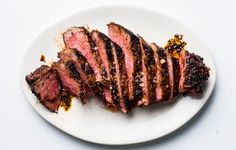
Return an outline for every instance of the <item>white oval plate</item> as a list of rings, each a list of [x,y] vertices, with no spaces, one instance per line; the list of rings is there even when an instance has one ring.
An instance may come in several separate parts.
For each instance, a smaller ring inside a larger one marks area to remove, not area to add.
[[[204,106],[213,90],[216,76],[214,63],[211,55],[206,45],[190,30],[172,18],[154,11],[143,8],[130,6],[104,6],[100,7],[92,8],[72,15],[60,21],[47,29],[36,38],[29,48],[23,62],[21,70],[21,82],[25,96],[34,109],[46,120],[58,128],[67,133],[78,138],[95,143],[115,145],[131,144],[143,142],[159,138],[172,132],[184,125],[187,122]],[[41,65],[39,58],[42,53],[49,59],[53,58],[55,60],[59,49],[57,44],[59,35],[68,28],[72,26],[84,26],[88,25],[91,29],[98,29],[103,32],[107,33],[106,25],[112,21],[118,23],[126,27],[135,33],[142,35],[147,42],[155,42],[163,47],[167,40],[177,33],[184,35],[184,40],[188,42],[187,49],[203,57],[206,64],[211,68],[209,81],[207,82],[207,86],[201,98],[181,97],[173,104],[169,104],[160,106],[156,105],[148,108],[138,108],[128,115],[121,113],[114,113],[104,109],[100,103],[96,100],[92,99],[84,106],[76,99],[73,100],[72,107],[67,113],[61,108],[58,114],[49,112],[41,104],[37,102],[37,98],[33,95],[25,81],[25,76]]]

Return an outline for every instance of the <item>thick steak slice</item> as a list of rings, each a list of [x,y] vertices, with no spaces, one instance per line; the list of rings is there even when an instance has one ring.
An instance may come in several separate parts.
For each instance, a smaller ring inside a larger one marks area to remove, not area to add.
[[[74,49],[66,49],[62,51],[58,54],[58,56],[59,58],[64,61],[70,60],[75,62],[77,70],[79,71],[83,80],[90,88],[88,88],[89,90],[94,92],[95,96],[102,101],[105,105],[109,107],[113,107],[115,110],[116,108],[112,103],[111,98],[109,98],[108,90],[105,90],[105,92],[102,84],[101,86],[100,82],[97,82],[96,79],[95,74],[92,68],[87,61],[87,59],[78,51]]]
[[[169,78],[170,92],[169,100],[171,101],[173,99],[174,93],[174,73],[173,66],[172,57],[171,53],[170,53],[167,51],[165,51],[166,55],[166,57],[168,69]]]
[[[158,46],[154,43],[152,43],[151,46],[153,50],[154,54],[155,61],[156,65],[156,75],[155,79],[156,83],[156,90],[155,88],[156,96],[156,100],[154,101],[159,102],[163,99],[163,93],[164,95],[163,91],[162,78],[162,65],[160,61],[161,59],[158,53],[157,54]]]
[[[201,93],[202,91],[201,84],[202,86],[203,81],[204,81],[208,80],[209,76],[209,70],[210,70],[203,62],[203,58],[193,53],[189,53],[189,52],[185,50],[181,50],[180,55],[179,61],[180,69],[180,74],[181,74],[179,86],[179,92],[184,93],[182,92],[187,92],[189,91],[193,93]]]
[[[167,57],[164,49],[158,46],[157,47],[157,51],[156,51],[158,56],[160,57],[161,71],[161,85],[163,92],[162,99],[159,101],[158,102],[162,101],[166,101],[169,100],[171,93],[169,78],[169,73],[168,68]]]
[[[68,61],[64,63],[63,61],[59,61],[54,63],[53,63],[52,67],[57,73],[61,83],[62,88],[69,92],[71,95],[76,97],[80,99],[83,104],[87,103],[86,102],[86,95],[87,95],[86,91],[85,86],[81,78],[80,74],[77,70],[74,63],[72,61]]]
[[[174,91],[173,96],[174,96],[178,95],[179,91],[178,89],[179,85],[180,77],[180,72],[179,59],[174,57],[173,56],[172,54],[173,69],[174,71],[173,70],[174,80],[174,89],[173,93]]]
[[[115,64],[116,68],[116,78],[118,87],[118,91],[120,99],[119,101],[120,103],[120,107],[122,111],[126,113],[133,108],[133,104],[130,100],[129,102],[128,84],[127,79],[128,79],[127,74],[127,72],[124,59],[124,54],[120,46],[119,47],[116,43],[112,42],[112,48],[114,59]]]
[[[141,75],[142,67],[142,63],[141,59],[142,55],[141,54],[141,50],[139,42],[139,38],[130,31],[122,26],[114,23],[110,23],[109,25],[108,23],[108,34],[112,41],[113,41],[121,47],[124,53],[125,59],[126,68],[128,77],[129,98],[129,99],[135,101],[141,100],[143,96],[141,84],[141,80],[142,76]]]
[[[183,50],[186,44],[187,43],[182,40],[183,37],[184,36],[176,34],[178,35],[174,35],[174,37],[172,39],[168,40],[167,45],[166,43],[165,49],[170,55],[171,53],[173,66],[174,73],[173,71],[174,79],[174,96],[178,94],[179,92],[178,88],[179,86],[180,74],[179,57],[181,50]]]
[[[155,79],[156,77],[156,71],[157,73],[155,62],[154,53],[152,49],[147,42],[144,41],[142,37],[139,37],[141,49],[142,51],[142,69],[143,75],[142,79],[143,95],[143,103],[144,105],[148,105],[154,101],[155,101],[156,97],[156,91],[155,93],[156,87]]]
[[[92,68],[95,74],[96,80],[105,84],[105,80],[107,76],[105,70],[106,69],[102,66],[102,62],[100,57],[99,56],[98,49],[89,32],[88,30],[83,27],[72,27],[68,29],[63,35],[64,42],[67,48],[74,49],[75,49],[78,51],[85,57],[89,64]]]
[[[32,73],[27,76],[26,75],[26,80],[30,87],[32,92],[34,93],[40,102],[41,103],[49,110],[53,112],[57,112],[61,102],[60,95],[60,86],[57,75],[51,68],[45,65],[43,65],[37,69]]]
[[[98,31],[94,30],[91,34],[95,42],[98,47],[99,54],[101,58],[103,65],[104,67],[105,65],[105,69],[109,82],[110,80],[109,85],[108,87],[104,87],[105,94],[107,99],[109,98],[109,101],[113,102],[111,103],[113,104],[119,108],[119,100],[120,98],[118,94],[118,89],[116,75],[116,68],[114,60],[114,57],[112,52],[112,48],[111,41],[107,36],[102,33]]]
[[[82,79],[85,84],[88,96],[92,96],[94,95],[93,91],[91,87],[93,85],[95,85],[96,81],[94,74],[91,67],[89,65],[86,60],[87,59],[83,59],[84,57],[80,56],[83,58],[79,59],[78,60],[77,54],[76,56],[77,50],[73,49],[64,49],[64,50],[58,53],[58,57],[61,58],[59,59],[65,63],[68,61],[70,61],[74,63],[77,70],[80,74],[81,79]]]

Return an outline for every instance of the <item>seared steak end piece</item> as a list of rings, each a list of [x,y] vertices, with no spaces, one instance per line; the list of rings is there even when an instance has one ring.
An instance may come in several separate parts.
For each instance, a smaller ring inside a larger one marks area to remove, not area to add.
[[[61,102],[60,95],[60,86],[57,75],[51,68],[45,65],[43,65],[37,69],[32,73],[26,76],[26,80],[30,87],[32,92],[35,94],[39,101],[41,103],[49,110],[53,112],[57,112]]]
[[[179,62],[181,75],[180,79],[179,88],[179,92],[186,92],[190,91],[193,93],[200,93],[202,92],[201,85],[203,82],[204,81],[208,80],[210,73],[209,75],[209,70],[210,70],[203,62],[203,58],[193,53],[187,52],[189,51],[182,50],[180,53],[180,57]]]

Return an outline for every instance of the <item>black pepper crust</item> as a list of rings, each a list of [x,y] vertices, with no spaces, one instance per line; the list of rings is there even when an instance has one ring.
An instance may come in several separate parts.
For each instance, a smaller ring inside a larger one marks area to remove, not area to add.
[[[78,70],[77,71],[76,66],[74,62],[69,60],[69,62],[68,60],[65,64],[66,69],[67,68],[69,72],[71,77],[75,79],[80,87],[80,90],[79,97],[84,105],[86,102],[87,95],[85,85],[80,76],[80,74]]]
[[[169,80],[168,67],[166,56],[165,50],[162,48],[158,46],[157,47],[157,51],[156,51],[159,56],[160,56],[161,64],[161,73],[162,77],[161,86],[163,90],[163,97],[161,101],[168,101],[169,98],[171,93],[170,88]],[[162,60],[164,61],[166,62],[162,62]]]
[[[156,91],[155,93],[156,85],[156,80],[155,82],[156,74],[156,65],[154,56],[154,52],[147,42],[144,41],[142,37],[138,37],[140,38],[140,45],[142,44],[141,48],[143,48],[143,50],[141,50],[145,53],[141,54],[144,56],[144,64],[146,68],[147,79],[147,83],[148,99],[150,103],[153,103],[155,101],[156,97]]]
[[[110,83],[107,83],[108,81],[106,72],[104,66],[102,64],[101,57],[99,55],[98,48],[90,33],[86,28],[82,27],[79,28],[82,28],[84,32],[88,39],[88,41],[92,51],[93,57],[95,59],[99,66],[99,68],[101,71],[102,76],[104,81],[103,81],[104,83],[103,84],[105,85]]]
[[[112,99],[115,105],[119,108],[119,104],[120,98],[118,94],[118,88],[116,78],[116,67],[114,61],[114,57],[112,52],[112,48],[111,41],[107,36],[102,33],[98,31],[94,31],[92,32],[96,32],[98,36],[102,41],[104,44],[106,53],[108,60],[107,60],[109,65],[110,83],[109,87],[111,91]]]
[[[187,90],[193,90],[190,92],[197,93],[201,93],[202,91],[201,86],[202,82],[208,80],[209,76],[210,76],[209,71],[210,70],[203,62],[203,58],[193,53],[189,53],[188,51],[185,51],[186,62],[184,76],[184,89]]]
[[[104,85],[101,83],[96,81],[96,78],[94,72],[92,68],[89,64],[86,59],[78,50],[74,49],[73,50],[73,51],[77,58],[77,60],[81,66],[82,69],[86,75],[90,86],[91,88],[94,92],[97,98],[105,104],[106,106],[111,107],[112,107],[106,100],[106,99],[102,93],[103,93],[103,89]]]
[[[179,59],[172,57],[173,67],[174,72],[173,70],[174,76],[174,96],[178,94],[179,92],[178,87],[179,89],[180,74]]]
[[[120,84],[122,91],[122,97],[124,98],[120,100],[123,100],[126,106],[127,111],[128,110],[131,110],[133,107],[134,106],[132,101],[129,100],[128,86],[128,82],[127,82],[128,80],[126,67],[125,65],[124,54],[120,46],[113,42],[113,46],[114,46],[118,61],[120,73],[120,77],[121,85]]]
[[[141,54],[141,50],[139,42],[139,38],[129,30],[122,26],[113,22],[112,22],[107,25],[109,26],[113,25],[118,27],[120,31],[123,31],[126,35],[127,33],[127,37],[130,38],[130,45],[133,59],[134,67],[134,71],[132,75],[133,77],[132,85],[133,87],[133,92],[132,94],[129,90],[129,99],[131,102],[132,100],[135,106],[137,102],[142,99],[143,95],[142,87],[140,86],[142,82],[141,80],[142,76],[141,74],[142,68],[142,63],[141,58],[142,58]]]
[[[142,73],[142,54],[140,45],[139,40],[139,38],[134,34],[130,31],[122,27],[126,33],[130,36],[131,41],[130,46],[131,44],[131,49],[133,56],[134,67],[133,78],[134,76],[133,84],[134,90],[133,101],[135,101],[135,102],[141,99],[142,99],[143,95],[142,87],[140,86],[142,82],[141,80],[142,76],[141,71]]]
[[[29,86],[33,94],[38,98],[39,102],[45,106],[49,111],[57,113],[57,112],[62,100],[61,99],[61,94],[60,96],[61,89],[60,82],[57,75],[49,66],[45,65],[41,65],[40,67],[36,69],[36,70],[25,77],[25,79]],[[43,85],[45,80],[48,80],[51,75],[54,75],[55,77],[55,81],[56,79],[59,84],[58,87],[58,92],[57,97],[54,97],[54,99],[46,100],[48,99],[42,99],[41,97],[41,93],[39,93],[38,89],[40,84]]]
[[[45,65],[41,65],[40,67],[36,69],[36,70],[25,77],[25,78],[27,82],[31,87],[31,85],[33,86],[38,79],[49,71],[50,71],[51,68],[49,66]]]

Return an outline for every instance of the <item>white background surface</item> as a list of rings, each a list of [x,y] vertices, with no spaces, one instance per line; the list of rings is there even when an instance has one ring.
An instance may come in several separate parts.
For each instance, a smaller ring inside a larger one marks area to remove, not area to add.
[[[36,1],[24,0],[19,1],[15,0],[0,0],[0,26],[1,56],[0,60],[1,64],[0,82],[1,100],[0,116],[1,120],[0,125],[0,143],[1,149],[80,149],[120,149],[120,147],[111,147],[88,143],[72,137],[55,128],[41,118],[31,107],[27,102],[21,90],[19,82],[19,69],[22,58],[27,48],[34,38],[43,30],[56,21],[77,11],[93,6],[112,3],[112,1],[106,0],[88,0],[84,1],[74,0],[53,0],[49,1],[45,0]],[[167,0],[163,1],[153,0],[146,1],[136,0],[116,0],[116,3],[134,4],[157,9],[157,10],[171,15],[196,31],[209,47],[212,52],[216,62],[217,76],[217,81],[215,90],[208,104],[198,116],[183,128],[172,134],[162,139],[142,144],[121,147],[128,149],[164,149],[168,150],[173,149],[198,149],[236,149],[235,137],[236,131],[236,108],[235,89],[236,80],[235,76],[236,70],[234,66],[236,63],[236,50],[234,45],[236,42],[236,22],[235,18],[236,10],[236,2],[232,0],[217,1],[213,0],[206,1],[206,0],[183,0],[173,1]]]

